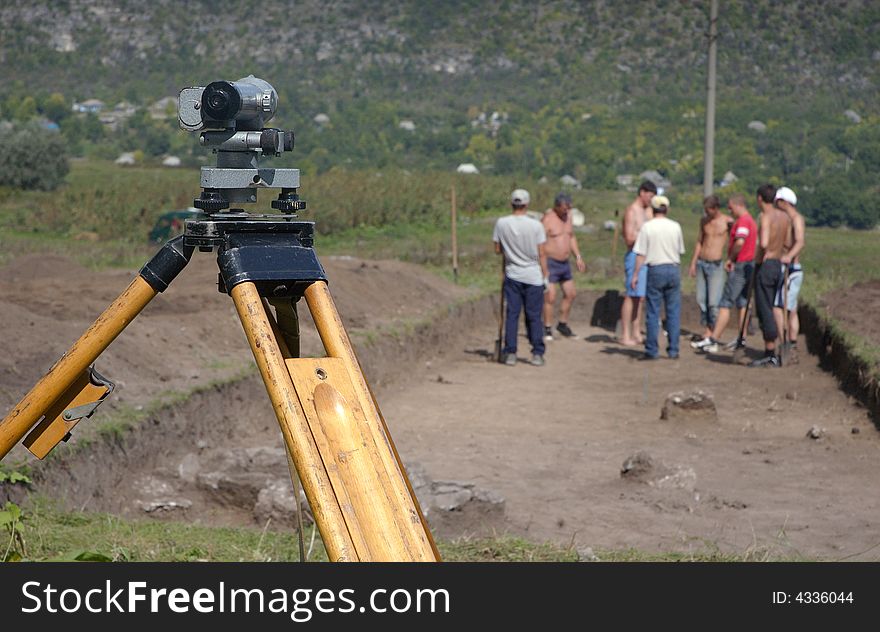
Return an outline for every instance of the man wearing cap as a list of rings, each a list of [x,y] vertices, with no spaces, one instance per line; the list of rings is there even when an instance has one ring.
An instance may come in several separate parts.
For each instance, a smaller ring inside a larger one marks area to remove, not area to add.
[[[564,337],[575,336],[568,324],[571,307],[576,294],[569,256],[574,255],[578,272],[584,272],[586,268],[579,250],[572,223],[572,200],[570,195],[563,192],[556,195],[553,208],[547,210],[541,220],[545,230],[547,239],[544,249],[547,256],[548,282],[547,291],[544,295],[544,338],[549,341],[553,339],[551,325],[553,320],[557,282],[561,287],[563,295],[560,308],[560,317],[555,329]]]
[[[783,340],[782,344],[788,347],[787,360],[792,363],[797,363],[797,338],[799,333],[798,298],[803,279],[803,270],[799,260],[805,244],[805,221],[803,217],[797,210],[797,198],[793,190],[787,187],[782,187],[776,192],[774,202],[777,208],[785,212],[791,222],[791,229],[786,241],[786,245],[784,253],[780,260],[783,266],[788,266],[787,306],[785,302],[785,294],[782,287],[778,290],[774,304],[778,326],[783,329],[782,324],[785,317],[784,310],[788,309],[788,340]]]
[[[776,190],[770,183],[760,186],[757,192],[758,205],[762,208],[759,237],[760,251],[757,259],[758,265],[754,292],[756,309],[760,321],[764,342],[764,356],[750,363],[749,367],[780,367],[781,363],[776,351],[776,342],[779,335],[779,331],[774,311],[775,298],[783,282],[783,270],[781,261],[787,236],[791,226],[791,221],[785,212],[774,206]]]
[[[733,194],[728,201],[728,209],[735,219],[730,235],[725,266],[728,276],[720,303],[716,324],[709,344],[704,346],[702,350],[708,353],[717,353],[719,349],[719,342],[728,324],[731,310],[735,305],[739,311],[739,331],[742,331],[749,291],[749,286],[753,277],[755,252],[757,241],[757,224],[748,211],[745,198],[742,194]],[[745,340],[738,337],[726,346],[729,350],[745,347]]]
[[[622,224],[622,231],[627,250],[624,258],[625,280],[625,294],[621,308],[621,343],[625,346],[634,346],[642,343],[640,331],[640,320],[641,304],[646,292],[647,269],[643,268],[637,284],[633,287],[632,282],[636,258],[633,248],[640,230],[644,223],[652,217],[651,200],[657,193],[657,187],[653,182],[646,180],[641,183],[636,198],[625,211]]]
[[[516,188],[511,195],[512,213],[497,220],[493,233],[494,250],[505,257],[505,274],[503,290],[507,308],[505,318],[505,343],[503,351],[506,365],[516,366],[517,334],[520,311],[524,308],[527,332],[532,351],[531,364],[543,367],[545,347],[543,337],[542,311],[548,274],[547,259],[544,249],[546,238],[544,228],[540,222],[527,216],[526,212],[530,199],[528,191]]]
[[[701,350],[713,342],[712,338],[726,279],[723,254],[725,244],[728,240],[730,227],[733,222],[730,217],[721,212],[721,203],[717,195],[709,195],[703,201],[704,214],[701,220],[695,250],[689,268],[689,275],[696,278],[696,300],[700,308],[701,316],[701,323],[704,327],[703,338],[690,343],[694,349]]]
[[[672,360],[679,357],[680,313],[681,300],[680,257],[686,252],[680,224],[667,217],[670,204],[666,196],[654,196],[651,202],[654,217],[642,226],[633,248],[637,257],[631,287],[635,288],[638,282],[638,272],[647,265],[646,300],[646,335],[644,359],[653,360],[659,357],[658,339],[659,335],[661,302],[665,305],[668,340],[667,354]]]

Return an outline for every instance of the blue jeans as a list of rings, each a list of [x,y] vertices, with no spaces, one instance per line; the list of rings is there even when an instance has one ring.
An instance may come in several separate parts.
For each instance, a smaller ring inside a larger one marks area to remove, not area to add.
[[[698,259],[696,267],[696,299],[701,311],[701,325],[713,329],[717,320],[719,306],[722,296],[726,280],[726,273],[723,266],[723,261],[709,261]]]
[[[520,311],[524,308],[525,312],[526,327],[533,354],[538,355],[543,355],[545,351],[542,316],[544,300],[544,288],[540,285],[532,285],[512,280],[505,277],[503,287],[506,304],[505,327],[505,339],[504,354],[517,352],[517,335]]]
[[[678,357],[679,351],[681,293],[680,288],[681,284],[679,266],[674,264],[648,266],[646,301],[646,321],[647,333],[645,347],[646,356],[659,357],[658,339],[660,327],[660,317],[661,301],[665,304],[666,318],[666,329],[668,333],[668,344],[667,351],[670,357]]]

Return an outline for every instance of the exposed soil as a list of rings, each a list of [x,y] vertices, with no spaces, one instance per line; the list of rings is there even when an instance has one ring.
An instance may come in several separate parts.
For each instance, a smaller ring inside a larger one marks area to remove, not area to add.
[[[197,255],[166,292],[157,296],[95,363],[100,372],[116,382],[117,388],[105,406],[111,409],[123,406],[142,407],[166,391],[186,392],[198,386],[228,379],[254,363],[230,298],[216,291],[217,266],[211,255]],[[90,271],[63,257],[28,255],[0,268],[0,321],[4,329],[4,353],[0,355],[0,410],[4,414],[17,402],[119,294],[137,273],[133,270]],[[393,261],[367,262],[347,257],[329,257],[322,259],[338,309],[352,338],[366,346],[365,336],[407,328],[439,310],[443,311],[468,296],[468,292],[433,276],[414,265]],[[379,384],[397,374],[395,365],[385,367],[380,353],[364,359],[367,373]],[[305,311],[303,353],[317,353],[320,344]]]
[[[475,496],[497,493],[505,499],[505,517],[494,510],[470,512],[466,520],[442,526],[445,534],[495,529],[577,546],[687,551],[716,546],[726,551],[771,550],[780,554],[856,559],[880,559],[880,503],[872,487],[880,462],[880,438],[865,409],[838,389],[834,379],[802,350],[799,364],[782,369],[755,370],[731,364],[729,355],[697,356],[685,345],[680,361],[638,362],[639,351],[618,346],[608,330],[589,324],[598,295],[581,294],[571,321],[577,338],[550,342],[546,367],[506,367],[489,361],[498,328],[488,301],[465,302],[468,293],[409,264],[342,259],[324,259],[338,307],[355,341],[403,460],[421,465],[432,480],[473,483]],[[250,377],[231,385],[206,390],[154,417],[122,439],[105,439],[86,450],[37,470],[38,490],[61,497],[70,507],[215,524],[242,524],[266,519],[285,500],[271,495],[286,471],[278,453],[280,435],[260,378]],[[165,389],[185,390],[234,375],[253,362],[229,298],[214,291],[215,265],[209,256],[198,256],[167,293],[157,298],[99,360],[98,369],[120,383],[111,405],[143,406]],[[131,279],[131,271],[89,272],[63,259],[26,257],[0,270],[0,318],[6,334],[6,353],[0,356],[0,412],[8,410]],[[669,393],[698,390],[711,394],[717,413],[659,417]],[[219,476],[222,462],[246,476]],[[240,509],[263,498],[259,516]],[[314,335],[306,337],[305,352],[318,350]],[[685,325],[694,323],[692,301],[685,313]],[[525,339],[519,356],[528,356]]]
[[[822,303],[826,308],[830,317],[834,318],[843,328],[875,344],[880,345],[880,320],[877,316],[880,312],[880,281],[869,281],[831,292],[823,298]]]

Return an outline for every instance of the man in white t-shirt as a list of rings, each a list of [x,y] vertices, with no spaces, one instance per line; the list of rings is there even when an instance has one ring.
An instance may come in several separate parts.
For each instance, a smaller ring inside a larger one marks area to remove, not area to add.
[[[636,263],[632,283],[635,288],[641,266],[647,266],[646,315],[646,325],[647,329],[644,359],[653,360],[659,357],[658,339],[660,326],[660,313],[661,303],[665,303],[666,329],[668,336],[667,353],[672,360],[679,357],[680,314],[681,303],[680,256],[686,252],[680,225],[667,217],[670,202],[666,196],[654,196],[651,201],[654,217],[642,226],[633,248],[636,255]]]
[[[505,274],[503,289],[506,304],[504,358],[505,365],[516,366],[517,332],[520,311],[524,309],[528,337],[532,348],[531,364],[541,367],[545,364],[542,313],[548,274],[547,262],[543,247],[547,237],[541,222],[527,216],[526,212],[530,199],[528,191],[516,188],[511,195],[512,213],[497,220],[493,233],[494,251],[505,256]]]

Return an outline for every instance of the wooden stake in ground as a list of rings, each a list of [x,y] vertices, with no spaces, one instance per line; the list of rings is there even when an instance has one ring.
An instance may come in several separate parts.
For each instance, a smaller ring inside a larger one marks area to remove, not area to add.
[[[456,196],[456,190],[453,184],[451,191],[451,233],[452,255],[453,277],[456,284],[458,281],[458,260],[457,237],[457,219]]]
[[[617,252],[619,233],[619,223],[615,221],[613,236],[612,242],[611,253],[612,264],[617,261]]]

